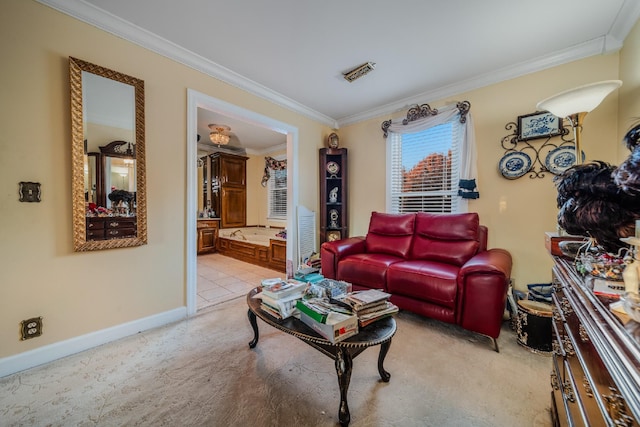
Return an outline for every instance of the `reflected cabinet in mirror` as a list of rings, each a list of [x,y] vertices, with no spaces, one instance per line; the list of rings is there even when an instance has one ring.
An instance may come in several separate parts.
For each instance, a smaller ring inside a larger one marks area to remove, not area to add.
[[[74,251],[84,251],[139,246],[147,243],[144,105],[144,81],[76,58],[69,57],[70,73],[72,133],[72,186]]]

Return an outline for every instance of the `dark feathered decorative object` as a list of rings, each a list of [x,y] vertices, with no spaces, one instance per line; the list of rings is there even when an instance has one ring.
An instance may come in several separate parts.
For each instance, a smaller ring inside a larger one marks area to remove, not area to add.
[[[617,168],[605,162],[599,161],[573,166],[554,179],[558,191],[557,202],[560,209],[558,215],[558,224],[570,234],[591,236],[605,251],[615,253],[626,245],[618,239],[635,235],[635,221],[640,219],[640,161],[640,149],[636,143],[640,138],[640,124],[625,135],[625,144],[633,151],[628,159]]]
[[[620,165],[613,175],[615,183],[624,191],[630,194],[638,195],[640,192],[640,146],[637,144],[640,139],[640,125],[635,125],[625,136],[623,140],[626,146],[631,152],[630,156]]]
[[[115,203],[124,202],[128,204],[134,199],[134,193],[124,190],[113,190],[108,196],[109,200],[110,200]]]

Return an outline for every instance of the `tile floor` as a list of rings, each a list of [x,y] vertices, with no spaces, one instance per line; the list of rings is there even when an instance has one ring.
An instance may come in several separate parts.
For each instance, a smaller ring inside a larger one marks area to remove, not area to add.
[[[198,310],[236,298],[245,297],[248,291],[255,287],[265,278],[285,277],[284,273],[247,263],[215,253],[198,255],[197,260],[197,306]]]

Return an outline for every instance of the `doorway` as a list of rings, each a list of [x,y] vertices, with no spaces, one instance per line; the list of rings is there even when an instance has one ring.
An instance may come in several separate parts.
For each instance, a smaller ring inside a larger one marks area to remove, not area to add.
[[[198,189],[197,178],[197,117],[199,108],[219,113],[226,116],[281,133],[286,136],[287,154],[287,165],[289,172],[289,177],[287,181],[287,211],[287,246],[286,255],[287,272],[290,276],[297,266],[297,231],[295,225],[295,209],[298,204],[298,129],[293,126],[190,89],[187,89],[187,173],[186,242],[186,287],[187,315],[194,315],[197,310],[197,254],[196,248],[197,194]]]

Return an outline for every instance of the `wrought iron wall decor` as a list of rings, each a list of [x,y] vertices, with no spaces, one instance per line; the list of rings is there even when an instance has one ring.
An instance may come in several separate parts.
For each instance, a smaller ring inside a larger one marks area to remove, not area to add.
[[[501,145],[505,152],[498,165],[499,171],[505,179],[516,179],[528,174],[531,179],[545,177],[547,172],[559,175],[575,163],[575,148],[573,139],[567,136],[571,134],[569,126],[560,121],[557,128],[551,129],[546,132],[539,132],[535,138],[523,137],[523,132],[519,125],[522,123],[522,118],[544,116],[544,112],[537,112],[530,115],[518,116],[518,123],[510,122],[505,125],[505,130],[512,132],[501,139]]]
[[[406,125],[411,122],[425,117],[438,115],[438,109],[432,109],[429,104],[422,104],[409,108],[406,118],[402,120],[402,124]],[[460,123],[466,123],[466,116],[470,109],[470,102],[467,101],[457,102],[456,106],[460,112]],[[385,139],[388,135],[388,130],[392,123],[391,119],[382,122],[381,127]]]

